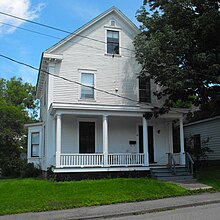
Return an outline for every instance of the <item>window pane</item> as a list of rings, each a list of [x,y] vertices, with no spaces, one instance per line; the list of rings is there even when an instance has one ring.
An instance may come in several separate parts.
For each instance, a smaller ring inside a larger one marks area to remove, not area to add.
[[[36,133],[32,133],[32,137],[31,142],[33,144],[39,144],[39,133],[38,132]]]
[[[150,83],[150,78],[144,78],[140,77],[139,80],[139,101],[142,102],[146,102],[150,103],[151,102],[151,98]]]
[[[39,144],[33,144],[32,147],[32,155],[30,156],[34,157],[38,157],[39,155]]]
[[[119,39],[119,32],[113,31],[113,38],[115,39]]]
[[[81,83],[88,86],[94,87],[94,74],[84,73],[82,73],[81,78]],[[85,86],[81,86],[81,98],[94,98],[94,90],[95,89],[91,88]]]
[[[119,54],[119,32],[117,31],[107,31],[107,53],[114,54]]]

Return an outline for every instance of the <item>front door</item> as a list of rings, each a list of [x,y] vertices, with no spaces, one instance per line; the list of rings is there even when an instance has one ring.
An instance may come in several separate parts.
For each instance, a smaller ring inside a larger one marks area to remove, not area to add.
[[[95,122],[79,122],[79,153],[95,153]]]
[[[148,126],[148,142],[149,158],[149,163],[153,163],[154,161],[154,148],[153,133],[153,126]],[[139,153],[143,153],[143,126],[139,126]]]

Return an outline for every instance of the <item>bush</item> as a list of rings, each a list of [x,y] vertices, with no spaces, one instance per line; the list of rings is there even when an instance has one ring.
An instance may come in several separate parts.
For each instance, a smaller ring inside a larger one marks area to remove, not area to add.
[[[29,177],[37,177],[41,175],[41,169],[39,165],[38,167],[34,166],[34,163],[26,163],[24,167],[21,171],[21,173],[20,173],[22,178]]]
[[[22,160],[19,158],[12,158],[14,159],[8,158],[4,158],[4,160],[1,160],[1,171],[0,176],[5,177],[20,177],[24,178],[25,177],[35,177],[40,176],[41,172],[41,171],[40,167],[35,167],[33,163],[27,163],[26,161]]]

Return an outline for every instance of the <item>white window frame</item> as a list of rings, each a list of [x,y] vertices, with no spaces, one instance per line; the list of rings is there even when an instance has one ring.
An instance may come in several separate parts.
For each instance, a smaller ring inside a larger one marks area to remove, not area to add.
[[[96,87],[96,72],[97,72],[96,70],[84,69],[79,69],[79,82],[82,83],[82,74],[93,74],[94,80],[94,87],[95,89]],[[81,93],[82,89],[81,91],[82,86],[80,84],[78,92],[79,96],[79,100],[82,101],[90,101],[88,102],[96,101],[96,90],[94,89],[94,97],[92,98],[83,98],[81,97]]]
[[[111,55],[111,56],[113,55],[117,57],[117,56],[120,57],[121,57],[121,49],[122,43],[121,30],[120,28],[112,27],[105,27],[105,55]],[[119,54],[113,54],[107,53],[107,31],[115,31],[119,32]]]
[[[137,77],[137,98],[140,104],[141,103],[143,104],[144,103],[152,103],[152,81],[150,78],[150,102],[144,102],[140,102],[140,77]]]
[[[37,158],[35,159],[40,158],[41,158],[42,152],[42,127],[31,127],[33,128],[29,128],[28,135],[28,157],[29,159],[33,158],[31,159]],[[39,156],[32,156],[32,134],[35,133],[39,133]]]

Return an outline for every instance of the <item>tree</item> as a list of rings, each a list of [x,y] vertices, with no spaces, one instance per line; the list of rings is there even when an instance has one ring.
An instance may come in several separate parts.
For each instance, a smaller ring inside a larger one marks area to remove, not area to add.
[[[135,38],[134,43],[136,51],[136,57],[138,61],[142,66],[141,74],[150,76],[162,89],[154,94],[159,98],[166,97],[160,112],[168,111],[171,107],[181,105],[181,103],[188,103],[193,104],[202,108],[207,105],[210,101],[214,102],[220,99],[220,15],[219,0],[151,0],[145,0],[143,5],[137,14],[137,20],[142,23],[141,27],[141,33]],[[146,11],[149,6],[150,12]]]
[[[20,154],[23,150],[24,153],[26,149],[26,131],[23,124],[33,121],[35,117],[35,113],[37,112],[37,103],[35,100],[35,87],[28,83],[23,83],[22,79],[13,77],[10,80],[0,79],[0,137],[0,166],[2,175],[7,176],[20,176],[21,167],[23,164],[20,158]]]

